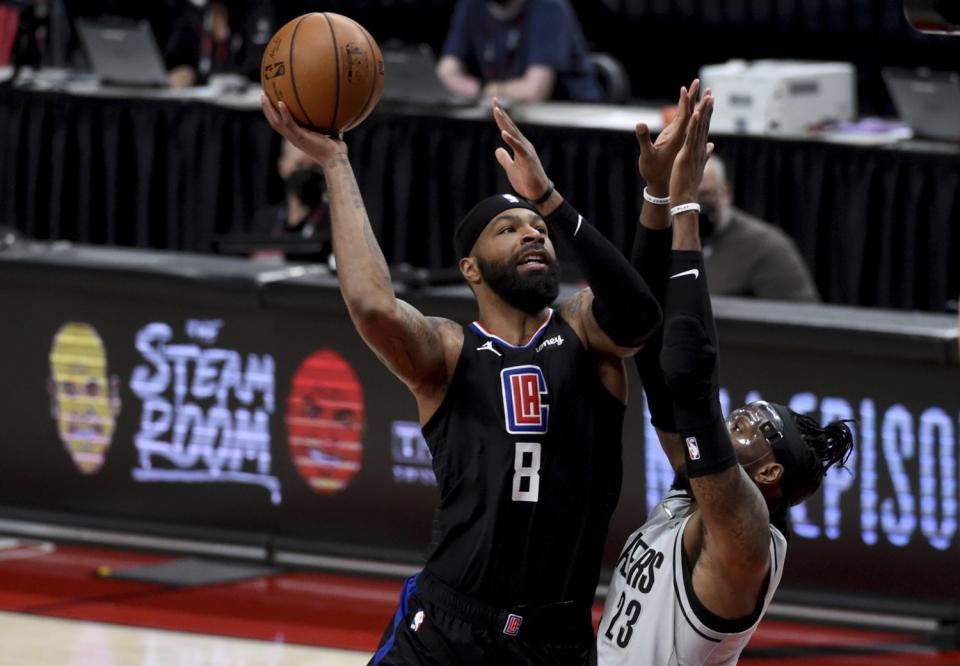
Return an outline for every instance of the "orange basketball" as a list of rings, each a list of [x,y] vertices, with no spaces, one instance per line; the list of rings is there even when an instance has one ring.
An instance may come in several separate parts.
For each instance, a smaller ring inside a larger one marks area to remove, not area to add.
[[[376,42],[364,28],[350,18],[334,13],[309,13],[292,20],[277,31],[268,44],[261,62],[261,81],[263,89],[275,106],[280,100],[286,104],[295,120],[304,127],[328,134],[336,134],[357,126],[369,115],[379,100],[384,80],[384,64],[381,52]]]

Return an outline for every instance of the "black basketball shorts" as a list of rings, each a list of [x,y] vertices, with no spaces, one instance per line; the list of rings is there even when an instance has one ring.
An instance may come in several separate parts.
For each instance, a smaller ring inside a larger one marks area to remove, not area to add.
[[[406,581],[395,616],[385,630],[378,649],[368,666],[537,666],[583,666],[587,664],[594,639],[589,605],[566,603],[535,607],[519,607],[508,610],[493,608],[456,592],[427,572],[422,572]]]

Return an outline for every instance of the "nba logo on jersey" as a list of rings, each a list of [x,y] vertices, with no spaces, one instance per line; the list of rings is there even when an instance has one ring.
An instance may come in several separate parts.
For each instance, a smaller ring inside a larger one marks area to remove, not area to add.
[[[503,631],[504,634],[510,636],[517,636],[522,622],[522,617],[514,614],[509,614],[505,625]]]
[[[697,440],[694,436],[686,438],[686,443],[690,460],[698,460],[701,458]]]
[[[531,365],[510,367],[501,371],[501,378],[505,417],[507,432],[513,434],[543,434],[547,433],[549,407],[545,402],[547,391],[546,383],[540,367]]]

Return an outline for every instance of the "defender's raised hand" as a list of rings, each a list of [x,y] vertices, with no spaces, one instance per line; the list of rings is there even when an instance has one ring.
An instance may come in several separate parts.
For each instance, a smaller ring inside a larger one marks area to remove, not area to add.
[[[639,172],[652,195],[662,197],[667,195],[674,161],[683,145],[689,122],[695,106],[700,87],[700,79],[695,79],[688,88],[681,88],[676,114],[671,122],[659,133],[655,142],[651,142],[649,127],[643,123],[637,124],[635,130],[640,149]]]
[[[714,144],[709,141],[709,128],[715,102],[709,88],[693,114],[688,124],[685,141],[674,162],[669,187],[671,202],[674,206],[697,201],[699,188],[706,163],[713,152]]]
[[[511,185],[517,193],[531,201],[536,201],[544,195],[550,186],[550,182],[544,170],[534,147],[524,136],[500,104],[498,98],[493,98],[494,118],[501,132],[501,138],[513,151],[513,156],[503,147],[498,148],[495,153],[496,159],[504,170]]]

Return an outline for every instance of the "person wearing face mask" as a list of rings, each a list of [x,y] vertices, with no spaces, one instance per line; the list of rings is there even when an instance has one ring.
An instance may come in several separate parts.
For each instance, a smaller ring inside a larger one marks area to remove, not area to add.
[[[287,241],[301,240],[322,246],[320,250],[313,258],[321,262],[328,262],[332,252],[328,200],[323,174],[312,159],[288,141],[283,141],[281,156],[277,163],[278,173],[285,185],[284,201],[279,205],[263,207],[254,214],[253,231],[266,237]]]
[[[580,25],[568,0],[458,0],[437,70],[438,77],[452,93],[465,97],[499,97],[518,102],[539,102],[549,99],[594,102],[601,101],[601,92]]]
[[[779,228],[751,216],[732,205],[732,187],[726,176],[725,163],[714,154],[707,164],[698,195],[701,208],[699,222],[705,262],[711,278],[710,291],[712,295],[752,297],[765,299],[807,302],[820,302],[820,296],[810,273],[793,240]]]

